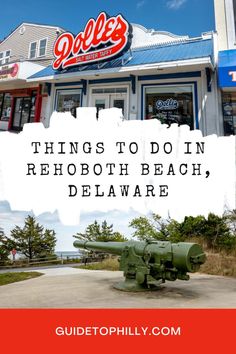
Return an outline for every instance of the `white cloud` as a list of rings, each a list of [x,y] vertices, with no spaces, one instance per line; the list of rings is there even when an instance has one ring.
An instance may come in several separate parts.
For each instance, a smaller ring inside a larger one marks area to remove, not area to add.
[[[53,212],[55,213],[50,213],[46,212],[41,214],[36,218],[39,220],[41,221],[39,222],[50,224],[54,224],[59,222],[59,217],[57,211]]]
[[[56,250],[57,252],[64,251],[73,251],[77,250],[73,246],[74,239],[73,236],[78,232],[83,232],[89,224],[92,224],[96,220],[101,224],[105,219],[109,224],[113,224],[113,230],[121,232],[126,237],[130,238],[132,233],[134,230],[128,226],[132,219],[140,216],[140,214],[132,210],[128,212],[121,212],[117,210],[115,210],[108,212],[101,212],[81,213],[80,224],[72,226],[67,226],[62,224],[59,219],[57,211],[53,213],[43,213],[36,218],[38,222],[46,228],[53,229],[55,230],[57,239]],[[10,231],[17,225],[23,228],[25,218],[29,215],[35,215],[30,211],[20,211],[12,210],[8,202],[6,201],[0,201],[0,227],[3,228],[6,235],[10,237]]]
[[[136,7],[138,9],[139,9],[145,5],[146,1],[147,0],[141,0],[137,2]]]
[[[166,5],[167,5],[168,8],[173,10],[177,10],[185,4],[187,0],[168,0]]]
[[[6,201],[0,201],[0,227],[9,229],[10,226],[10,224],[12,229],[16,224],[20,224],[21,226],[24,222],[24,220],[29,214],[32,215],[34,214],[30,211],[12,211],[8,202]]]

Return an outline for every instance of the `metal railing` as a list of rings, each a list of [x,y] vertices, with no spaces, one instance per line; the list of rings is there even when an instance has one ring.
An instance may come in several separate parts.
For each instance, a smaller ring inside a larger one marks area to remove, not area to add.
[[[63,264],[63,259],[62,257],[48,256],[50,257],[40,258],[35,258],[33,259],[25,258],[13,261],[1,262],[0,263],[0,269],[15,268],[22,268],[35,265],[42,265],[54,263]]]
[[[29,267],[41,265],[64,264],[68,263],[69,264],[73,262],[73,260],[77,263],[83,264],[85,265],[89,263],[100,262],[104,259],[106,258],[107,254],[106,254],[100,253],[102,254],[92,255],[81,255],[80,258],[77,256],[71,255],[67,255],[63,257],[63,254],[59,257],[51,256],[44,258],[35,258],[33,259],[25,258],[13,261],[14,260],[5,262],[0,262],[0,269],[4,269],[19,268]]]

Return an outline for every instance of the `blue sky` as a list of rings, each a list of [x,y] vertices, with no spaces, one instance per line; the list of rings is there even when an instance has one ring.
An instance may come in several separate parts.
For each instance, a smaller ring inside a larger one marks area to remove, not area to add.
[[[92,0],[88,1],[75,0],[71,0],[62,5],[63,1],[49,0],[39,0],[41,1],[24,0],[20,1],[12,0],[3,2],[0,14],[0,40],[6,36],[16,27],[23,22],[29,22],[56,25],[76,33],[82,29],[87,21],[91,17],[96,17],[100,11],[104,10],[111,15],[115,15],[121,12],[129,22],[137,23],[149,28],[168,31],[177,34],[187,34],[191,36],[197,36],[206,31],[214,30],[213,0],[128,0],[112,1],[104,0],[96,1]]]

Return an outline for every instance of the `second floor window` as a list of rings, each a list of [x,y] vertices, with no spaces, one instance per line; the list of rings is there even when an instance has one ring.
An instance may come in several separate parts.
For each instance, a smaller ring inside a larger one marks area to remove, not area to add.
[[[47,39],[41,39],[41,40],[33,42],[30,43],[29,52],[29,58],[32,59],[33,59],[37,57],[41,57],[46,55]]]
[[[31,44],[30,42],[30,46],[29,57],[31,59],[36,58],[37,44],[37,42],[32,42]]]
[[[10,50],[9,50],[5,52],[5,63],[8,63],[10,60]]]
[[[10,60],[10,56],[11,52],[12,51],[8,50],[4,52],[0,52],[0,65],[2,65],[7,64]]]
[[[47,41],[46,39],[42,39],[41,41],[40,39],[39,46],[39,57],[47,55],[46,54],[46,47]]]

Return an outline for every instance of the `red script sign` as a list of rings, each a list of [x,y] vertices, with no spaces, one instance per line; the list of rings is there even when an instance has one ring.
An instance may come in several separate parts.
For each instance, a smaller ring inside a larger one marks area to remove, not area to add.
[[[120,56],[126,51],[128,50],[131,44],[132,32],[132,27],[124,18],[121,14],[120,14],[115,17],[109,17],[105,12],[101,12],[95,21],[93,18],[88,21],[83,32],[81,32],[75,37],[72,33],[68,32],[62,33],[57,39],[54,46],[54,55],[56,59],[53,63],[53,69],[57,70],[61,68],[63,69],[79,65],[83,65],[95,62],[100,62],[112,58]]]

